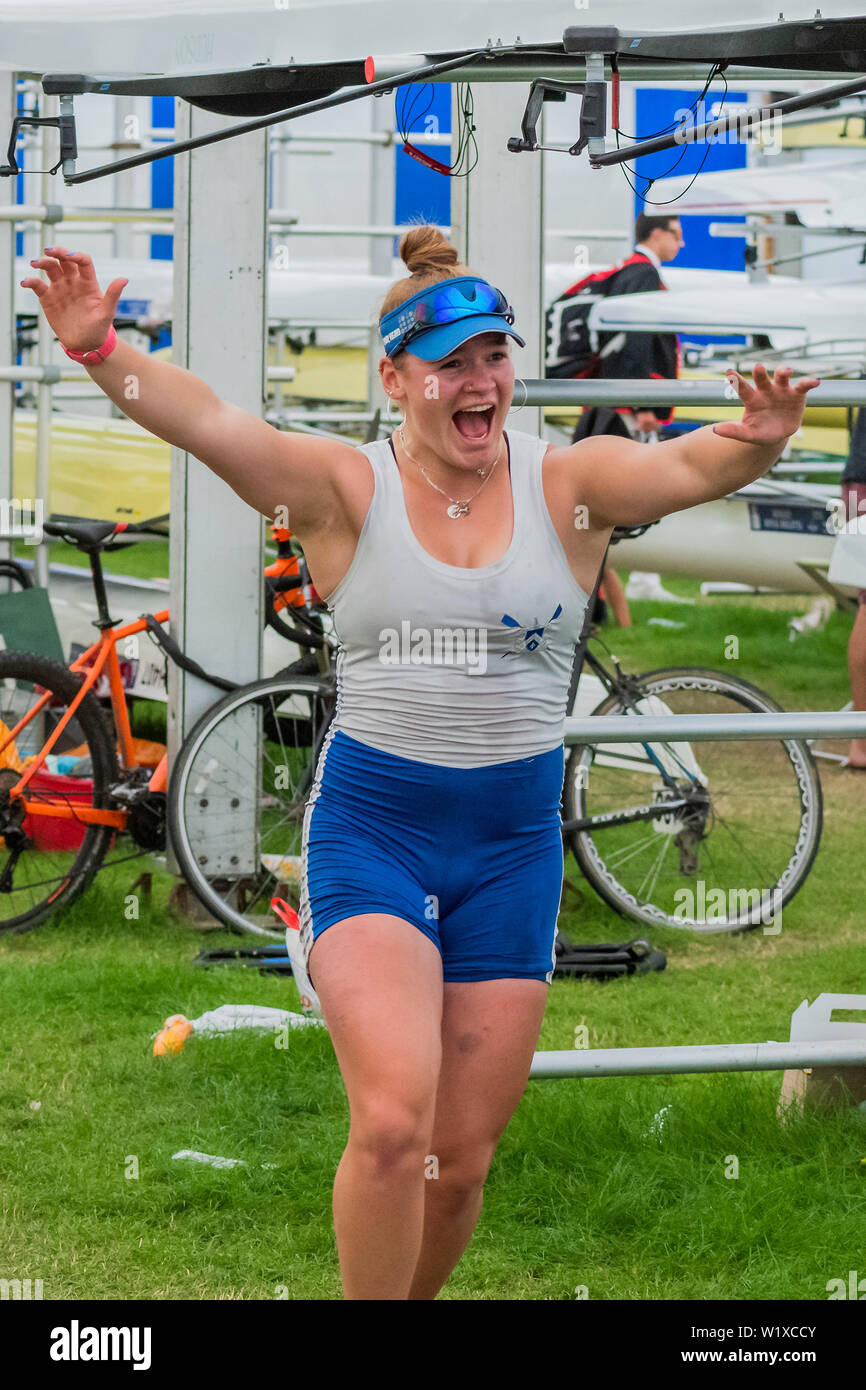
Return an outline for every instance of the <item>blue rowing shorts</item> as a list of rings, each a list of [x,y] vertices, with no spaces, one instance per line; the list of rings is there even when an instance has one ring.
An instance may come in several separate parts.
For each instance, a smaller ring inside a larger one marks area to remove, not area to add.
[[[361,914],[384,913],[415,925],[441,951],[444,981],[465,982],[505,978],[551,980],[563,870],[560,808],[564,766],[563,745],[532,757],[471,769],[431,765],[386,753],[358,741],[338,730],[326,742],[305,814],[301,906],[301,945],[306,961],[315,939],[333,923]]]

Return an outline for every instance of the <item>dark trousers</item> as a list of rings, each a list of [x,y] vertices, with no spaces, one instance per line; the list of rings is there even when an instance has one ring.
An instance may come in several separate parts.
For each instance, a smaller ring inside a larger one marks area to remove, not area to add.
[[[594,406],[584,409],[576,424],[571,443],[575,443],[586,437],[605,434],[631,438],[630,432],[621,415],[612,407]]]

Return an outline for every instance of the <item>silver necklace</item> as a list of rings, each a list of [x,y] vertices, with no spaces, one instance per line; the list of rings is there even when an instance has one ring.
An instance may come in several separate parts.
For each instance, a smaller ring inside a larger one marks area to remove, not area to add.
[[[485,476],[482,469],[475,470],[479,476],[483,476],[483,480],[476,492],[470,498],[463,500],[454,499],[436,484],[430,477],[420,462],[413,457],[406,447],[403,426],[399,430],[401,445],[408,458],[414,462],[430,485],[442,495],[447,497],[451,504],[446,509],[446,514],[452,519],[458,519],[470,514],[470,504],[479,494],[493,473],[501,455],[501,449],[489,472]]]

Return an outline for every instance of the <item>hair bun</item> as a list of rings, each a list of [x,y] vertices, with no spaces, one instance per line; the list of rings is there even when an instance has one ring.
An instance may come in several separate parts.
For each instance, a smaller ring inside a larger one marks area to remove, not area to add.
[[[458,252],[444,236],[437,226],[429,224],[424,224],[412,228],[402,236],[399,250],[400,256],[412,275],[444,272],[458,264]]]
[[[473,271],[461,263],[456,249],[434,224],[419,223],[410,226],[403,235],[400,244],[400,256],[411,274],[393,283],[388,291],[379,311],[380,322],[383,317],[420,291],[448,279],[474,275]]]

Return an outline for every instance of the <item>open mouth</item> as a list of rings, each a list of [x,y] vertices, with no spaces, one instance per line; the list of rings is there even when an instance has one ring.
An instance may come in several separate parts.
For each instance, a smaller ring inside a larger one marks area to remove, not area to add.
[[[488,437],[492,424],[495,411],[495,405],[491,405],[481,410],[474,409],[456,411],[452,417],[455,427],[464,439],[476,441],[483,441]]]

